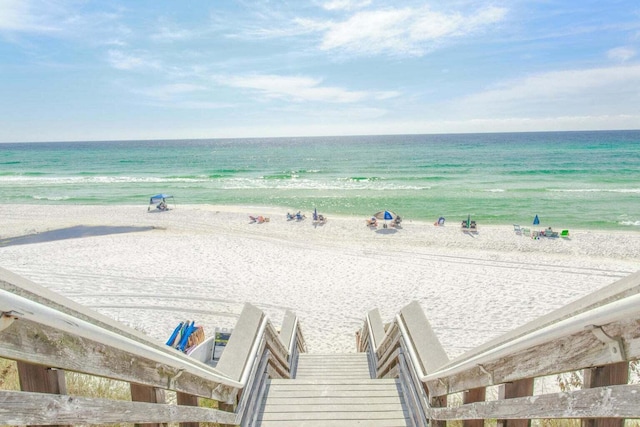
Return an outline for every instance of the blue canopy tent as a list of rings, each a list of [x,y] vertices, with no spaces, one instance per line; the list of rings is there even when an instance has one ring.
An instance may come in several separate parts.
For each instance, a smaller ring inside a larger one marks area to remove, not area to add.
[[[168,204],[167,199],[175,199],[172,195],[162,193],[150,197],[150,201],[149,203],[148,210],[149,212],[154,204],[155,208],[160,211],[165,211],[170,209]],[[174,206],[175,208],[175,201]]]

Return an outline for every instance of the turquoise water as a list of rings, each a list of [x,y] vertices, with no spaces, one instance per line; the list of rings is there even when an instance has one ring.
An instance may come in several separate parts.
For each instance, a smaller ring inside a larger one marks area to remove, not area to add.
[[[316,206],[321,213],[367,216],[381,209],[395,210],[406,219],[433,221],[441,215],[456,222],[471,214],[480,224],[529,224],[537,213],[543,224],[561,227],[640,230],[640,131],[597,132],[568,132],[294,138],[0,144],[0,194],[4,203],[61,204],[140,204],[145,207],[150,195],[162,192],[173,194],[178,205],[195,203],[274,206],[289,210],[311,211]]]

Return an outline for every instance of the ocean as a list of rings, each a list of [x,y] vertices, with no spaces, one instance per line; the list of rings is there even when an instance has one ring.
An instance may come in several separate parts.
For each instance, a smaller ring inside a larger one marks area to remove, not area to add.
[[[88,142],[14,143],[0,144],[0,198],[4,204],[140,204],[145,211],[151,195],[164,192],[173,195],[178,209],[187,204],[247,205],[247,214],[260,214],[253,206],[281,207],[283,216],[289,211],[311,212],[314,208],[326,215],[348,215],[365,217],[384,209],[395,211],[406,220],[434,221],[441,216],[456,224],[469,215],[480,224],[531,224],[535,215],[539,215],[541,226],[565,228],[640,230],[640,131],[598,131],[594,132],[562,132],[281,138]]]

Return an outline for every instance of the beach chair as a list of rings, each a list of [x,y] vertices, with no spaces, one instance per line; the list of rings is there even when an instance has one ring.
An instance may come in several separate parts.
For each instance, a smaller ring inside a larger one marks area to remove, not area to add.
[[[569,230],[562,230],[560,234],[560,237],[564,238],[568,238],[569,236]]]
[[[518,235],[522,235],[522,227],[521,229],[520,225],[514,224],[514,232]]]

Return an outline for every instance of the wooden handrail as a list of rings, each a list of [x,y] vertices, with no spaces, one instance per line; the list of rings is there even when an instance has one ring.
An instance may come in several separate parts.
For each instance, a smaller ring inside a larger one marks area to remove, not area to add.
[[[249,408],[256,408],[251,399],[261,399],[266,375],[284,378],[289,377],[289,351],[276,330],[260,310],[247,304],[216,369],[79,305],[12,273],[0,269],[0,356],[21,363],[77,372],[129,382],[139,387],[149,387],[159,390],[173,390],[185,396],[197,396],[217,400],[222,404],[235,404],[241,394]],[[190,406],[179,406],[160,403],[126,402],[42,393],[0,391],[0,399],[3,403],[0,412],[0,424],[71,424],[213,422],[229,425],[241,424],[243,414]],[[296,317],[292,314],[294,320],[293,333],[296,351],[305,350],[304,341]],[[53,409],[44,412],[34,409],[43,405]]]
[[[0,357],[68,370],[158,387],[173,387],[178,391],[224,401],[232,399],[232,395],[240,389],[242,384],[193,359],[185,358],[176,350],[169,352],[160,351],[156,346],[149,346],[120,335],[22,297],[0,290],[0,311],[16,320],[1,333]]]
[[[405,307],[387,329],[384,338],[376,342],[377,376],[382,377],[399,375],[406,370],[400,363],[403,356],[412,366],[424,388],[428,391],[426,416],[433,421],[485,419],[578,418],[640,418],[640,386],[614,383],[591,384],[595,388],[531,397],[527,396],[487,402],[474,400],[456,407],[439,407],[449,394],[471,390],[480,390],[485,387],[532,380],[543,376],[610,365],[620,369],[628,362],[640,359],[640,276],[639,272],[579,300],[473,350],[447,363],[438,340],[430,329],[420,325],[420,316],[416,315],[417,303],[410,304],[413,320],[408,323],[402,313],[408,313]],[[371,327],[368,314],[361,330],[360,350],[364,351],[372,346]]]
[[[85,321],[106,330],[114,332],[121,336],[126,337],[175,356],[188,360],[188,356],[183,353],[178,352],[138,331],[99,313],[91,310],[67,298],[10,271],[0,267],[0,289],[50,308],[69,315],[74,318]]]

